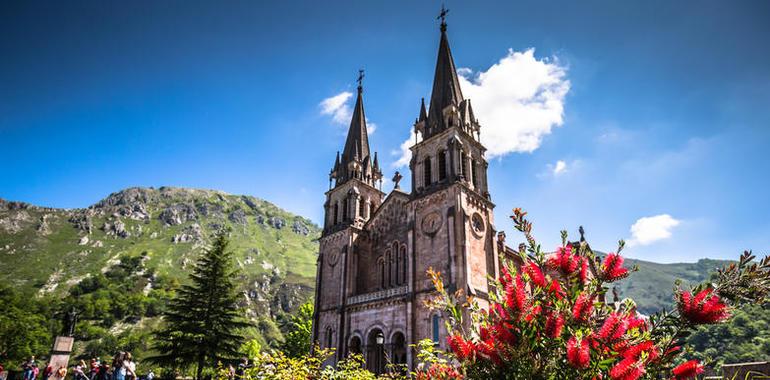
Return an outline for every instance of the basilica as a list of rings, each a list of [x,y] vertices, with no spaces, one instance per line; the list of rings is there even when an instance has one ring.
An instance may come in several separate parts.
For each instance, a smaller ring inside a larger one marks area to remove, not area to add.
[[[426,273],[429,267],[441,272],[447,288],[474,296],[484,307],[490,290],[489,276],[498,277],[500,256],[513,253],[504,244],[504,234],[495,232],[491,197],[488,190],[486,150],[480,141],[481,126],[475,116],[470,100],[463,97],[447,35],[447,26],[442,14],[439,45],[431,96],[427,108],[423,99],[413,129],[419,137],[411,149],[411,191],[401,189],[399,173],[394,178],[395,188],[388,194],[381,191],[382,172],[376,152],[371,152],[368,138],[361,79],[357,89],[357,97],[344,148],[337,156],[330,174],[330,188],[326,193],[324,226],[318,259],[312,341],[320,347],[334,349],[333,363],[352,353],[364,354],[368,369],[376,373],[385,372],[387,363],[404,364],[412,369],[417,359],[410,345],[424,339],[431,339],[442,349],[446,343],[446,328],[441,312],[427,308],[425,301],[437,293]]]

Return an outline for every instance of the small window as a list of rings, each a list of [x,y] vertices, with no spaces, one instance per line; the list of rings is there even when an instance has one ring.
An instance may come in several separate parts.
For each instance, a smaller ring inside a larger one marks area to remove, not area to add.
[[[469,173],[468,172],[468,161],[465,155],[461,155],[460,157],[461,161],[461,172],[466,181],[470,178],[468,178]]]
[[[333,225],[339,224],[338,223],[338,218],[339,208],[339,204],[337,203],[335,203],[333,211]]]
[[[362,199],[360,199],[359,202],[359,216],[363,218],[365,218],[365,201]]]
[[[472,172],[471,175],[472,179],[472,183],[474,187],[474,188],[478,188],[478,164],[476,160],[474,160],[473,159],[471,168]]]
[[[427,157],[424,161],[424,185],[427,186],[431,184],[432,182],[432,176],[431,159]]]
[[[343,222],[349,219],[349,215],[348,206],[349,201],[347,198],[344,200],[343,207],[343,213],[342,218],[341,218]]]
[[[331,327],[327,327],[326,332],[326,348],[332,348],[332,339],[333,341],[332,331]]]
[[[438,164],[439,176],[438,180],[441,181],[445,180],[447,176],[446,169],[447,168],[446,163],[446,153],[445,151],[441,151],[438,155]]]
[[[438,314],[434,314],[432,318],[432,339],[435,344],[439,343],[439,328],[440,318]]]

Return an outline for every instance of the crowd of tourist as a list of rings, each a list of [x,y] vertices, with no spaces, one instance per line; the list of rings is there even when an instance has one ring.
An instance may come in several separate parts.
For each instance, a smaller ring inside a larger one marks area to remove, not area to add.
[[[155,374],[151,371],[147,372],[144,376],[139,377],[136,364],[130,352],[119,352],[113,357],[111,361],[103,361],[98,357],[90,359],[89,363],[82,359],[69,370],[66,366],[61,366],[55,367],[53,363],[48,363],[42,370],[35,357],[31,357],[21,365],[21,380],[154,380]],[[8,374],[0,363],[0,380],[5,380]]]

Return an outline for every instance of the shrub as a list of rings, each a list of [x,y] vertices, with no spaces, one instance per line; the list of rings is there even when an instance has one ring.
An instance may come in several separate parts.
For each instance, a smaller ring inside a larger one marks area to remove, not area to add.
[[[562,232],[562,244],[554,253],[546,254],[531,234],[532,226],[521,209],[515,209],[512,218],[516,228],[524,234],[527,242],[520,247],[516,263],[505,263],[491,293],[489,305],[482,310],[477,300],[466,296],[460,291],[450,295],[443,285],[440,272],[428,271],[439,294],[429,305],[444,309],[449,316],[447,320],[449,355],[458,366],[457,374],[448,375],[449,363],[434,363],[416,374],[429,376],[434,365],[442,378],[499,379],[619,379],[626,380],[667,377],[677,379],[693,378],[703,371],[702,364],[695,360],[683,362],[680,356],[685,339],[698,325],[715,324],[728,320],[733,310],[746,304],[764,302],[770,292],[770,258],[766,257],[757,264],[751,252],[745,252],[738,262],[718,271],[713,282],[701,284],[693,288],[682,289],[678,283],[675,292],[677,309],[658,313],[648,318],[637,313],[635,303],[630,299],[609,303],[605,301],[608,284],[628,276],[631,271],[623,266],[622,250],[625,242],[620,241],[616,252],[599,257],[581,236],[580,242],[568,243],[566,232]]]

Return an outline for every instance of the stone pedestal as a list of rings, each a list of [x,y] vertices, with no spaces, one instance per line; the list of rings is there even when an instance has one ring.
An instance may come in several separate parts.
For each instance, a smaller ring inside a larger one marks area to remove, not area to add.
[[[74,337],[58,336],[55,340],[51,353],[50,361],[53,371],[51,378],[55,379],[57,376],[56,371],[61,367],[68,368],[68,362],[74,341]]]

